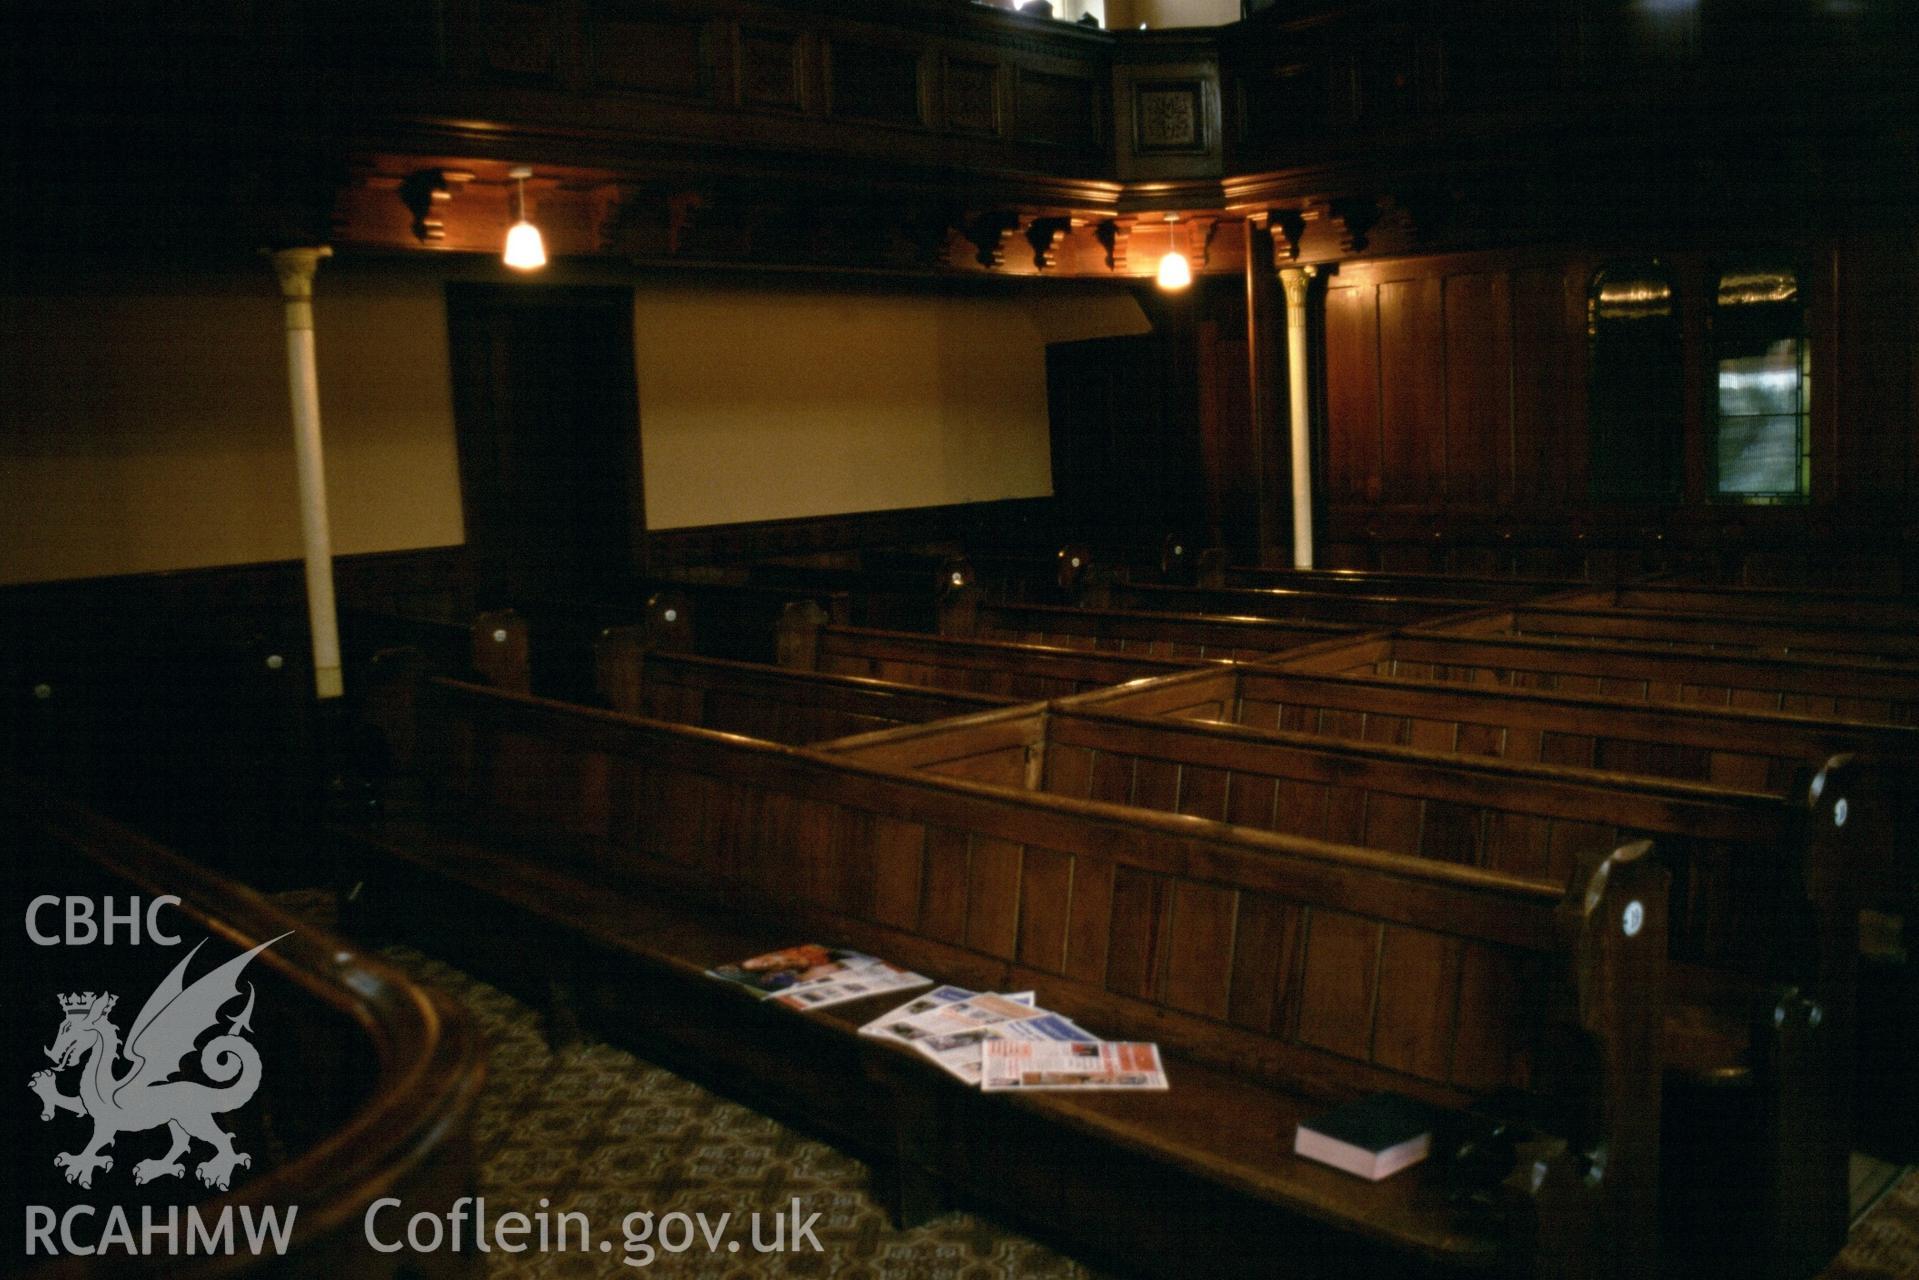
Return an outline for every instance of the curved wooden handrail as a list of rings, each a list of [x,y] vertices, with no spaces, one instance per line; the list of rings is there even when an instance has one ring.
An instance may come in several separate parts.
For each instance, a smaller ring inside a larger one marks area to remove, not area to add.
[[[172,1257],[62,1257],[34,1274],[38,1276],[231,1275],[256,1268],[284,1274],[339,1275],[343,1256],[383,1274],[410,1265],[407,1254],[377,1255],[367,1250],[361,1235],[360,1217],[372,1200],[428,1179],[438,1186],[470,1189],[473,1178],[470,1132],[473,1109],[485,1075],[482,1041],[466,1010],[328,932],[290,915],[251,889],[211,872],[95,814],[24,783],[0,783],[0,820],[42,830],[73,856],[145,894],[173,894],[181,900],[175,909],[198,929],[242,950],[291,931],[256,961],[367,1035],[378,1070],[369,1095],[342,1126],[279,1167],[247,1179],[231,1192],[199,1205],[203,1216],[243,1207],[299,1206],[284,1256]]]

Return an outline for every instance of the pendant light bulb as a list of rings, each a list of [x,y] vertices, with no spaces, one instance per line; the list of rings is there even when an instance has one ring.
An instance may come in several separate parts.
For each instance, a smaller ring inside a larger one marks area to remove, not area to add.
[[[546,265],[547,259],[542,236],[537,226],[526,218],[525,181],[531,174],[531,168],[519,167],[509,171],[509,176],[516,181],[517,219],[509,230],[504,247],[503,260],[506,266],[522,271],[538,269]]]
[[[1169,250],[1160,261],[1157,272],[1156,281],[1159,288],[1166,291],[1177,291],[1188,287],[1192,281],[1191,265],[1185,255],[1179,251],[1180,238],[1177,213],[1170,213],[1165,216],[1168,224],[1168,242]]]
[[[1182,254],[1174,250],[1166,254],[1159,263],[1157,274],[1157,286],[1163,290],[1174,291],[1188,287],[1193,282],[1189,260]]]

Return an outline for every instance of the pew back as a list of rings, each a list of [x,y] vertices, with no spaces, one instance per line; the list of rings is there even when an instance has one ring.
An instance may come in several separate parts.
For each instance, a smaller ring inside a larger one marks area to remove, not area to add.
[[[1254,660],[1303,645],[1358,632],[1357,626],[1309,618],[1287,619],[1216,615],[1188,612],[1163,613],[1129,609],[1095,609],[1065,606],[1009,604],[979,604],[974,617],[950,616],[943,628],[948,634],[1020,643],[1102,651],[1165,659],[1209,659]]]
[[[1370,628],[1407,625],[1457,613],[1482,610],[1489,600],[1461,591],[1449,596],[1392,596],[1278,587],[1241,588],[1114,584],[1107,588],[1107,600],[1116,607],[1171,613],[1189,612],[1331,623]]]
[[[1531,689],[1633,702],[1678,703],[1780,712],[1830,719],[1906,724],[1919,720],[1919,675],[1892,663],[1813,658],[1793,659],[1717,653],[1691,654],[1597,642],[1506,636],[1466,636],[1419,630],[1304,648],[1278,658],[1274,664],[1288,669]]]
[[[1788,796],[1582,770],[1524,765],[1182,719],[1155,718],[1057,703],[1046,709],[1017,709],[826,744],[826,750],[867,761],[1309,838],[1354,844],[1552,882],[1562,881],[1583,853],[1654,837],[1675,873],[1672,919],[1675,958],[1767,977],[1799,976],[1845,964],[1843,941],[1826,938],[1808,900],[1849,883],[1858,833],[1869,824],[1862,765],[1848,758],[1827,763],[1815,787],[1803,776]]]
[[[644,636],[626,629],[613,629],[603,633],[596,647],[599,692],[605,704],[625,713],[796,745],[891,727],[965,715],[1009,704],[1009,697],[948,691],[858,677],[797,671],[790,668],[646,651]]]
[[[669,871],[831,920],[861,937],[935,956],[962,951],[1006,965],[1113,1018],[1145,1012],[1130,1002],[1164,1003],[1173,1040],[1190,1053],[1228,1065],[1248,1050],[1253,1072],[1278,1082],[1297,1079],[1331,1043],[1349,1049],[1375,1027],[1353,1028],[1332,992],[1356,979],[1339,964],[1352,938],[1406,930],[1410,952],[1486,950],[1471,965],[1485,980],[1513,981],[1521,955],[1558,950],[1559,881],[1251,832],[1203,831],[1157,814],[874,767],[859,761],[434,679],[421,694],[422,740],[433,744],[429,774],[438,804],[496,811],[582,836],[581,852],[615,881]],[[1385,1039],[1402,1048],[1360,1054],[1369,1082],[1403,1070],[1427,1097],[1459,1103],[1462,1089],[1522,1084],[1515,1042],[1483,1043],[1498,1027],[1395,1026]],[[1278,936],[1308,924],[1316,911],[1327,924],[1319,942],[1300,936],[1305,968],[1296,970]],[[1387,1018],[1429,1019],[1395,993],[1386,999]],[[1379,996],[1377,973],[1364,977],[1368,997]]]
[[[1678,651],[1911,662],[1919,658],[1919,633],[1904,625],[1881,625],[1842,620],[1797,619],[1749,615],[1726,616],[1610,606],[1583,606],[1565,602],[1529,603],[1464,619],[1434,621],[1424,629],[1463,634],[1530,636],[1656,645]]]
[[[790,609],[780,625],[780,664],[801,669],[1022,700],[1037,700],[1166,675],[1200,666],[1221,666],[1224,660],[1203,658],[1182,660],[1084,648],[896,632],[827,624],[818,610]]]

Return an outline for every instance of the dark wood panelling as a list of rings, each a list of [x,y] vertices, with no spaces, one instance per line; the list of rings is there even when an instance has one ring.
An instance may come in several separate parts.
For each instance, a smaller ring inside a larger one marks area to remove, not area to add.
[[[693,17],[659,16],[655,7],[638,5],[630,0],[600,0],[591,19],[589,46],[592,82],[599,88],[651,93],[684,98],[705,98],[711,93],[713,77],[706,21]]]
[[[1508,275],[1495,271],[1453,275],[1444,281],[1443,310],[1446,404],[1446,493],[1449,500],[1486,503],[1509,496],[1512,490],[1510,304]]]
[[[930,936],[957,943],[966,937],[969,876],[969,836],[965,833],[941,827],[931,827],[926,832],[923,886],[919,928]]]
[[[1126,867],[1118,868],[1112,885],[1110,949],[1107,961],[1107,985],[1115,992],[1142,998],[1155,997],[1164,955],[1167,910],[1171,902],[1167,878]]]
[[[1428,502],[1444,494],[1445,460],[1443,288],[1439,278],[1382,281],[1378,288],[1379,330],[1379,377],[1382,433],[1381,496],[1388,502]]]
[[[1186,884],[1175,886],[1168,940],[1163,999],[1173,1007],[1219,1020],[1227,1017],[1232,966],[1225,961],[1234,954],[1237,893],[1220,887]]]
[[[1510,348],[1512,358],[1514,499],[1543,507],[1582,500],[1586,490],[1586,448],[1584,420],[1586,352],[1584,344],[1582,271],[1549,265],[1519,267],[1512,275],[1513,320]]]
[[[1265,895],[1241,893],[1239,899],[1229,1017],[1233,1024],[1260,1031],[1279,1031],[1284,1027],[1287,1004],[1292,995],[1301,911],[1294,906]]]
[[[1376,289],[1371,285],[1329,288],[1325,296],[1325,349],[1327,436],[1325,488],[1330,502],[1376,502],[1382,497],[1383,469],[1380,430],[1379,344]]]
[[[1022,860],[1018,952],[1019,963],[1052,973],[1062,973],[1067,952],[1074,861],[1066,855],[1049,849],[1028,847]]]
[[[1022,846],[1016,842],[975,836],[969,870],[967,945],[975,950],[1007,959],[1016,958],[1022,883]]]
[[[1001,112],[1001,69],[997,62],[948,56],[944,63],[943,96],[945,127],[958,131],[997,135],[1002,131]]]
[[[1086,150],[1098,145],[1101,132],[1098,86],[1091,79],[1021,68],[1016,76],[1016,134],[1021,140]]]
[[[1133,146],[1141,154],[1165,153],[1184,154],[1204,153],[1209,144],[1210,124],[1206,107],[1207,83],[1199,79],[1142,81],[1133,84]]]
[[[744,25],[740,29],[737,43],[738,97],[741,106],[799,111],[805,107],[805,65],[806,41],[800,32]]]
[[[923,58],[917,49],[834,38],[828,45],[830,112],[837,117],[888,124],[915,125],[924,124]]]
[[[1523,1022],[1523,1011],[1527,998],[1515,958],[1493,948],[1474,943],[1466,944],[1457,961],[1460,975],[1456,1007],[1459,1033],[1450,1070],[1452,1080],[1463,1087],[1487,1089],[1512,1078],[1516,1036],[1511,1031]]]
[[[557,5],[508,0],[485,0],[463,11],[466,20],[456,23],[453,34],[457,65],[471,75],[500,83],[553,84],[557,76],[557,35],[560,20]]]
[[[1309,920],[1298,1035],[1302,1041],[1360,1061],[1370,1058],[1371,1029],[1382,926],[1378,922],[1333,911],[1314,910]]]
[[[1434,1080],[1446,1080],[1450,1066],[1461,949],[1459,941],[1429,931],[1390,926],[1385,929],[1380,956],[1379,998],[1373,1033],[1372,1059],[1379,1065]]]
[[[1831,256],[1835,288],[1836,358],[1820,362],[1816,334],[1810,391],[1815,419],[1825,399],[1831,399],[1842,446],[1832,465],[1841,498],[1881,507],[1911,502],[1919,472],[1908,470],[1919,453],[1919,418],[1913,378],[1919,373],[1919,348],[1914,345],[1914,325],[1919,322],[1913,299],[1919,276],[1910,251],[1889,244],[1852,244]]]

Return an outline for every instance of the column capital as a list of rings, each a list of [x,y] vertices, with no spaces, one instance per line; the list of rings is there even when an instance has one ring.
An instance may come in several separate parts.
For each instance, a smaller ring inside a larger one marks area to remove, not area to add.
[[[1284,288],[1289,308],[1301,308],[1305,306],[1311,282],[1320,273],[1317,265],[1308,264],[1303,266],[1288,266],[1279,269],[1277,273]]]
[[[289,301],[311,300],[313,278],[320,260],[332,256],[331,246],[321,245],[268,251],[278,278],[284,298]]]

